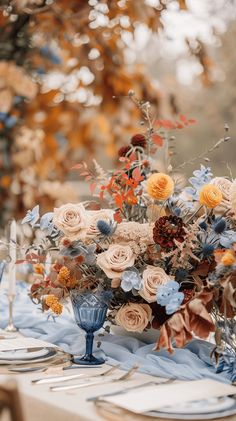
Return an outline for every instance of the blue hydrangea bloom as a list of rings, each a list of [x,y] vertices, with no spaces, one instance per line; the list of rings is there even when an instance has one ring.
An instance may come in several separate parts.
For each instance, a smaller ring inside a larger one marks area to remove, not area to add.
[[[141,282],[142,282],[141,278],[137,272],[135,271],[129,270],[127,270],[122,274],[121,279],[121,288],[126,292],[133,290],[131,289],[139,290],[141,287]]]
[[[178,282],[169,280],[171,281],[168,282],[164,285],[159,287],[157,293],[157,303],[161,305],[161,306],[165,306],[169,303],[171,298],[174,293],[178,292],[179,288],[179,286]]]
[[[224,231],[220,236],[219,241],[220,245],[225,248],[231,248],[232,244],[236,242],[236,235],[235,231],[229,229],[229,230]]]
[[[184,299],[184,295],[181,291],[180,293],[179,290],[180,285],[175,281],[170,281],[164,285],[158,288],[157,295],[157,303],[162,306],[165,306],[166,310],[166,314],[170,315],[174,313],[180,306],[182,303]]]
[[[49,235],[53,230],[54,226],[53,221],[53,212],[49,212],[45,214],[41,217],[40,224],[40,229],[44,231],[49,231]]]
[[[28,210],[25,217],[23,218],[22,223],[23,224],[25,223],[29,223],[32,227],[36,224],[39,219],[39,205],[36,205],[32,210]]]
[[[210,183],[211,180],[213,175],[211,171],[211,168],[201,165],[200,169],[193,172],[193,177],[190,177],[189,180],[191,186],[186,188],[185,191],[193,197],[193,199],[197,200],[198,198],[198,193],[200,189],[201,189],[203,185]]]
[[[173,314],[179,308],[182,303],[184,299],[184,293],[180,292],[179,292],[172,294],[170,301],[166,306],[166,314],[169,315]]]

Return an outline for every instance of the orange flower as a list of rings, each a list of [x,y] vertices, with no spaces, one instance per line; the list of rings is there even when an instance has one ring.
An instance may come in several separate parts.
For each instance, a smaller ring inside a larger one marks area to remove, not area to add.
[[[223,197],[221,192],[219,188],[217,186],[210,184],[205,184],[200,191],[199,196],[199,201],[201,205],[204,205],[211,209],[216,207],[217,206],[221,203]]]
[[[136,205],[138,201],[136,197],[132,196],[129,196],[126,200],[127,204],[132,205]]]
[[[154,173],[148,178],[147,183],[147,191],[150,196],[154,199],[163,201],[164,200],[165,200],[171,196],[174,190],[174,183],[172,179],[169,175],[162,173]]]
[[[233,250],[226,250],[226,251],[223,255],[221,259],[221,262],[219,262],[225,266],[230,266],[236,263],[236,261],[235,254]]]
[[[65,266],[63,266],[59,271],[57,278],[57,281],[62,285],[66,287],[73,288],[74,288],[77,283],[77,282],[76,278],[72,276],[69,269]]]
[[[45,299],[45,303],[54,313],[58,315],[62,313],[63,307],[60,303],[59,304],[58,298],[51,294],[52,295],[48,295]]]
[[[36,263],[34,266],[34,272],[38,274],[41,274],[41,276],[44,272],[44,268],[43,264],[39,263]]]

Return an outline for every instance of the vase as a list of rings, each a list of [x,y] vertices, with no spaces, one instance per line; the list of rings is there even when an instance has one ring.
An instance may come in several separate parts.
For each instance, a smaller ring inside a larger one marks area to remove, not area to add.
[[[76,322],[80,328],[86,331],[86,350],[85,355],[80,358],[74,358],[73,361],[75,364],[88,365],[96,365],[105,363],[104,359],[94,357],[92,353],[93,349],[94,332],[100,329],[103,325],[105,321],[108,308],[108,303],[105,295],[101,293],[95,293],[89,292],[81,293],[81,291],[76,290],[72,290],[70,293],[72,305],[75,317]]]
[[[131,332],[126,330],[121,326],[115,325],[111,325],[110,328],[111,334],[117,335],[118,336],[122,336],[135,338],[147,344],[152,344],[156,343],[159,337],[159,331],[160,330],[151,328],[144,331],[140,333],[141,332]]]

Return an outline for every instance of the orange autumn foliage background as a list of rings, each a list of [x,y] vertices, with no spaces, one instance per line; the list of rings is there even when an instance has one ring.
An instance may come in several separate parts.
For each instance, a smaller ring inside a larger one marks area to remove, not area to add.
[[[160,1],[158,7],[153,6],[144,0],[134,1],[124,0],[120,1],[38,0],[2,0],[0,7],[0,139],[1,143],[0,160],[0,212],[2,216],[2,222],[14,213],[21,218],[27,209],[38,203],[42,206],[44,211],[65,200],[75,200],[80,193],[64,182],[71,177],[70,167],[83,160],[89,161],[95,156],[102,156],[102,165],[116,158],[117,151],[134,134],[140,130],[140,110],[126,98],[131,89],[138,98],[151,102],[156,118],[163,118],[162,97],[162,88],[155,83],[143,63],[127,61],[126,57],[129,46],[126,39],[134,39],[136,27],[141,24],[158,37],[164,29],[163,15],[173,2],[179,11],[187,11],[188,5],[185,0],[173,1]],[[197,39],[195,45],[189,42],[189,54],[196,56],[203,68],[202,81],[206,86],[211,86],[210,71],[212,62],[207,53],[207,48]],[[167,106],[169,115],[175,121],[180,117],[174,98],[170,97]],[[156,142],[161,148],[161,139],[156,138]]]

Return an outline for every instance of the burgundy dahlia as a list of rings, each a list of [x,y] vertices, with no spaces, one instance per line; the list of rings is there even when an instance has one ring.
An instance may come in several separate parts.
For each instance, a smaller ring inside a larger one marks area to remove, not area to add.
[[[179,242],[183,242],[185,237],[185,232],[183,223],[182,218],[172,215],[168,216],[163,216],[158,219],[155,224],[153,231],[153,236],[154,242],[164,249],[172,249],[175,245],[174,239]]]
[[[122,146],[118,151],[118,153],[119,157],[123,157],[127,156],[128,152],[132,149],[131,148],[130,146]]]
[[[132,136],[131,140],[131,144],[134,146],[136,146],[144,148],[146,147],[146,137],[142,134],[137,134],[133,136]]]

